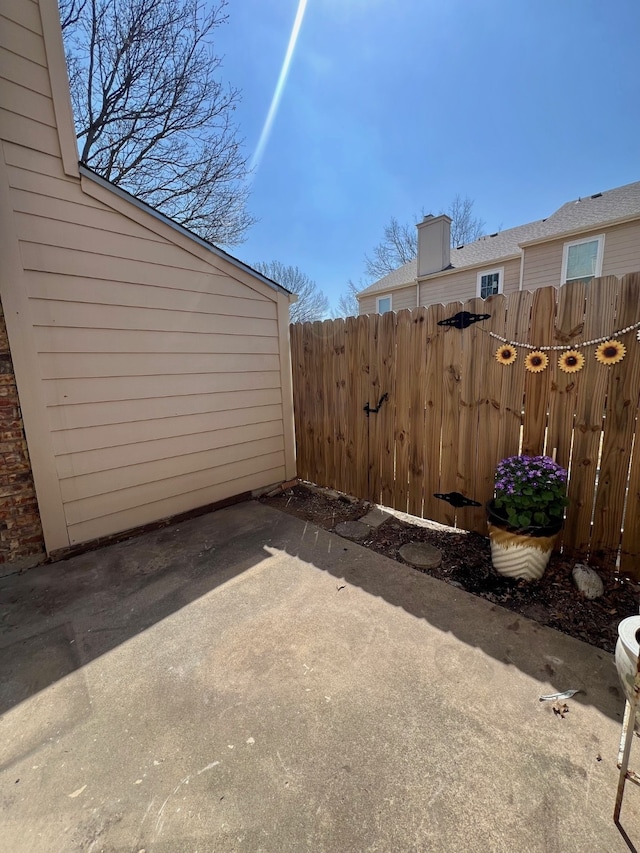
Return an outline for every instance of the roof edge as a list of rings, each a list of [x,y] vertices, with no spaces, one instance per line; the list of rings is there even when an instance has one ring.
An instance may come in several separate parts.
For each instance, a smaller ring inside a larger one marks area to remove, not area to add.
[[[276,291],[284,294],[289,297],[295,294],[220,248],[202,238],[194,232],[172,219],[130,193],[99,175],[84,164],[80,162],[78,166],[80,175],[118,196],[129,203],[152,216],[164,224],[241,270],[251,275]]]
[[[388,292],[417,285],[417,278],[415,277],[404,283],[389,285],[388,287],[374,291],[370,291],[366,288],[356,294],[356,298],[358,298],[387,293]],[[368,287],[374,287],[372,286],[378,282],[374,282]]]
[[[540,237],[531,240],[523,241],[518,244],[521,248],[525,248],[566,238],[572,236],[601,230],[630,222],[640,220],[640,214],[636,213],[615,219],[561,232],[552,236]]]
[[[480,262],[469,264],[462,266],[449,268],[436,273],[431,273],[418,278],[417,281],[421,283],[442,276],[446,276],[463,271],[484,268],[492,268],[501,263],[512,260],[520,260],[522,257],[522,253],[514,254],[510,254],[501,256]]]

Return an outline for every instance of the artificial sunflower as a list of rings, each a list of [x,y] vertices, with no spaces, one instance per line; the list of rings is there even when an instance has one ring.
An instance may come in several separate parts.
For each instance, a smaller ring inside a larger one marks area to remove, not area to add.
[[[576,350],[570,350],[563,352],[558,361],[558,365],[561,370],[566,373],[575,373],[582,369],[585,363],[585,359],[583,354]]]
[[[533,351],[528,354],[525,360],[525,366],[527,370],[533,373],[537,373],[543,371],[548,365],[549,360],[547,354],[541,351]]]
[[[601,364],[608,365],[612,365],[621,361],[624,357],[626,353],[626,347],[620,342],[616,340],[609,340],[600,344],[596,350],[595,357]]]
[[[496,352],[495,357],[498,362],[504,365],[510,365],[517,359],[517,351],[515,347],[510,344],[504,344],[500,346]]]

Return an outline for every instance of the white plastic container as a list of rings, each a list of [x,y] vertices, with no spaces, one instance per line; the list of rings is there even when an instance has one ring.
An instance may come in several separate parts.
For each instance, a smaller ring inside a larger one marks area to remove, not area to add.
[[[615,659],[617,671],[627,700],[631,701],[634,693],[634,683],[637,675],[638,659],[640,652],[640,615],[626,618],[618,625],[618,639],[615,651]],[[640,704],[636,713],[636,728],[640,728]]]

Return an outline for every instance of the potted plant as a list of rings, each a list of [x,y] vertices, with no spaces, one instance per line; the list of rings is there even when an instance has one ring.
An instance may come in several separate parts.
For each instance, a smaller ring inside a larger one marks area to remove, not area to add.
[[[492,563],[497,572],[505,576],[521,579],[536,580],[542,576],[548,564],[555,541],[563,523],[564,509],[568,502],[566,495],[567,471],[548,456],[513,456],[502,460],[496,468],[494,499],[487,504]]]

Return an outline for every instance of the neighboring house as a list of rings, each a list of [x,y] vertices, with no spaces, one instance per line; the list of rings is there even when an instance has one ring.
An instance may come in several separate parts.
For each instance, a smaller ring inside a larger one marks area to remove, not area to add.
[[[0,0],[0,293],[11,353],[2,358],[0,397],[0,551],[0,563],[40,549],[32,522],[21,526],[25,508],[39,513],[48,553],[237,496],[295,476],[295,460],[288,324],[291,293],[78,164],[68,83],[56,0]],[[28,495],[34,484],[38,502]]]
[[[425,217],[418,225],[418,257],[359,292],[358,297],[361,315],[474,298],[552,285],[558,286],[575,279],[587,281],[598,275],[619,275],[640,270],[640,181],[621,187],[566,203],[548,218],[486,236],[466,245],[450,249],[450,219],[447,215]]]

